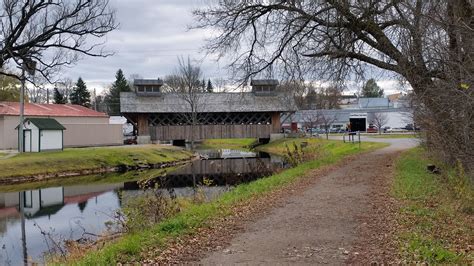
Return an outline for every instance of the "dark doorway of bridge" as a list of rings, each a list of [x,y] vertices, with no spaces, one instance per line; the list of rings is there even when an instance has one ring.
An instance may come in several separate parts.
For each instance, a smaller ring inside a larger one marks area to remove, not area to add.
[[[186,141],[183,139],[180,139],[176,140],[172,140],[172,145],[174,146],[185,147],[186,145]]]
[[[350,118],[351,127],[351,131],[366,131],[366,118]]]

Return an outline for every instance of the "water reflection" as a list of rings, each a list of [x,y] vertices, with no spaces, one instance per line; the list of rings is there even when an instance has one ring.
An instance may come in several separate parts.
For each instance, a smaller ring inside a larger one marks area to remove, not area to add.
[[[68,239],[76,240],[82,238],[85,232],[99,234],[107,230],[105,222],[110,221],[113,214],[129,197],[134,197],[141,192],[138,180],[106,184],[78,184],[4,193],[0,193],[0,265],[18,265],[26,260],[42,263],[44,253],[55,247],[56,242]],[[249,152],[238,152],[234,150],[224,150],[218,151],[206,150],[201,153],[205,160],[196,161],[163,176],[158,176],[145,183],[150,186],[158,185],[175,196],[180,197],[192,197],[196,186],[205,183],[209,185],[201,188],[207,199],[212,199],[237,184],[254,180],[270,174],[278,168],[284,166],[283,160],[266,155]]]

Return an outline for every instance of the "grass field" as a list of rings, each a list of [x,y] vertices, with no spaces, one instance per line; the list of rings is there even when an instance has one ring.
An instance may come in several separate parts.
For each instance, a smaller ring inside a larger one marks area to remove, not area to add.
[[[393,186],[393,195],[402,202],[397,219],[402,228],[398,232],[398,239],[403,260],[409,264],[420,264],[421,262],[431,264],[457,264],[472,265],[474,261],[474,252],[472,248],[474,232],[474,208],[472,184],[463,181],[464,177],[460,177],[452,170],[446,171],[441,175],[430,174],[426,169],[426,165],[431,162],[422,148],[417,148],[403,154],[397,162],[395,179]]]
[[[230,149],[234,148],[235,149],[239,148],[248,149],[254,144],[255,144],[257,140],[253,138],[244,138],[242,139],[212,139],[204,140],[200,146],[206,148],[222,149],[222,148],[226,149]]]
[[[72,148],[61,151],[56,151],[36,153],[23,153],[7,159],[0,160],[0,178],[12,176],[29,176],[42,174],[84,170],[85,169],[96,169],[106,167],[111,167],[121,165],[136,165],[138,162],[143,163],[151,163],[155,164],[175,161],[189,158],[193,155],[189,152],[171,147],[166,147],[154,145],[147,145],[143,146],[102,147],[92,148]]]
[[[159,247],[164,247],[168,241],[172,240],[179,236],[195,233],[198,229],[208,226],[213,219],[224,217],[230,214],[231,207],[239,203],[257,199],[274,190],[290,184],[306,176],[313,169],[339,162],[345,157],[351,155],[372,150],[386,146],[384,143],[363,143],[360,150],[357,145],[343,143],[339,141],[328,141],[316,139],[287,139],[277,141],[267,145],[260,146],[258,149],[282,155],[286,153],[286,146],[292,147],[294,143],[308,142],[307,150],[317,147],[325,151],[325,156],[318,159],[309,161],[266,178],[260,179],[250,183],[239,185],[232,190],[222,195],[215,201],[201,204],[192,204],[178,214],[159,223],[150,228],[145,228],[139,232],[131,233],[126,235],[115,243],[109,244],[97,251],[90,252],[78,261],[69,261],[68,263],[83,265],[108,265],[120,262],[137,262],[146,257],[149,251]]]

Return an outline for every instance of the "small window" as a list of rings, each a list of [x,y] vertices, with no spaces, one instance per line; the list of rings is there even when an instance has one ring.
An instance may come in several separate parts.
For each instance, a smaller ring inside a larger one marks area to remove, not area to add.
[[[137,87],[138,91],[139,92],[144,92],[144,87],[140,86]]]
[[[158,86],[153,86],[153,92],[160,92],[160,87]]]
[[[149,86],[151,85],[147,86],[146,87],[146,92],[153,92],[153,86]]]

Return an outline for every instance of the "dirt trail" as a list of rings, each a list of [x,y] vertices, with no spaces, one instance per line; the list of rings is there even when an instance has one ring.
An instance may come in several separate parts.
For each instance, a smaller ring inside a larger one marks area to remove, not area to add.
[[[399,151],[417,145],[416,141],[409,139],[386,140],[391,146],[371,153],[362,155],[358,158],[320,178],[300,194],[291,196],[284,200],[282,206],[275,208],[257,221],[245,225],[242,233],[236,235],[227,246],[206,254],[200,263],[208,265],[251,264],[319,264],[368,263],[374,261],[380,262],[390,260],[390,253],[380,249],[380,245],[385,245],[388,237],[385,233],[390,222],[384,212],[388,211],[390,203],[384,201],[387,196],[387,176],[391,171],[391,166]]]

